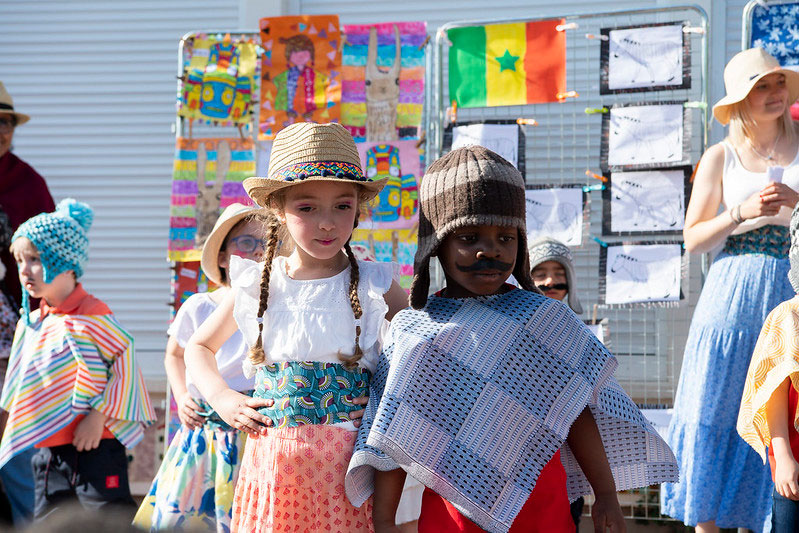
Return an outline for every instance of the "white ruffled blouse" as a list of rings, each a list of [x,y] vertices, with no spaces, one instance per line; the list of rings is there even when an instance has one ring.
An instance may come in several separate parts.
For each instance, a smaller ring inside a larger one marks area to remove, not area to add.
[[[270,278],[268,305],[265,315],[262,340],[267,362],[292,361],[315,361],[341,363],[340,354],[351,355],[355,348],[355,320],[349,297],[350,267],[331,277],[311,280],[295,280],[288,275],[285,257],[279,256],[274,259]],[[383,297],[389,289],[398,271],[397,265],[390,263],[358,261],[359,269],[358,294],[363,311],[359,343],[364,355],[359,362],[360,366],[374,373],[381,347],[381,336],[387,322],[384,318],[389,308]],[[263,264],[231,255],[230,266],[231,285],[235,293],[234,318],[248,346],[254,345],[258,335],[257,311],[259,306],[260,284]],[[245,357],[244,373],[253,376],[256,370]]]

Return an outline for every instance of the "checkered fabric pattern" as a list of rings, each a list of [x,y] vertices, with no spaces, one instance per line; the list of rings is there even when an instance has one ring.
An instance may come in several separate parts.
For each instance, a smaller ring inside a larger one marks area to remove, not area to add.
[[[346,478],[347,495],[357,507],[372,493],[374,469],[387,470],[399,467],[455,505],[466,516],[487,531],[506,532],[534,488],[540,472],[559,448],[567,474],[569,496],[572,500],[592,490],[565,440],[575,419],[589,405],[600,432],[618,490],[678,480],[678,468],[671,450],[612,376],[618,362],[565,305],[528,291],[514,290],[502,295],[465,299],[431,298],[423,310],[406,309],[394,317],[381,360],[372,382],[371,396]]]

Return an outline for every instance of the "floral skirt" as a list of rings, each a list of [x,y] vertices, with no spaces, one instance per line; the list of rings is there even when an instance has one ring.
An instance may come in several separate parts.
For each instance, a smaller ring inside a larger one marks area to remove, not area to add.
[[[246,436],[237,430],[226,430],[211,424],[192,430],[183,425],[170,445],[157,474],[133,521],[134,525],[152,531],[163,530],[216,531],[220,533],[229,533],[234,490],[238,475]]]
[[[286,428],[269,428],[267,435],[248,439],[245,449],[239,481],[236,486],[231,530],[242,532],[307,532],[356,533],[373,531],[371,499],[360,508],[352,506],[345,494],[344,479],[357,433],[332,425],[306,425]]]

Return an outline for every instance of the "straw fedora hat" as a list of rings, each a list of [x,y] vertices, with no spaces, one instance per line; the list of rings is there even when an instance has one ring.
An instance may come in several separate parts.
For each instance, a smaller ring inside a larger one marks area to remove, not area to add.
[[[260,214],[267,216],[271,215],[271,210],[259,208],[238,203],[233,203],[224,210],[217,220],[203,247],[201,259],[201,267],[207,278],[217,285],[222,285],[222,275],[218,263],[219,254],[222,245],[228,234],[236,224],[248,216],[254,214]]]
[[[740,52],[731,58],[724,71],[724,81],[727,94],[714,105],[713,112],[716,119],[723,125],[727,125],[730,119],[731,105],[743,101],[758,81],[769,74],[778,73],[784,74],[789,94],[788,106],[792,104],[799,98],[799,73],[781,67],[778,61],[762,48],[757,47]]]
[[[256,204],[267,208],[269,196],[275,192],[290,186],[312,181],[333,181],[356,184],[365,191],[365,200],[370,200],[378,194],[385,184],[388,178],[374,181],[364,176],[358,151],[351,135],[344,127],[336,123],[320,124],[303,122],[293,124],[280,131],[274,139],[270,157],[268,177],[251,177],[244,180],[243,184],[246,191]]]
[[[16,125],[18,126],[30,121],[30,116],[26,114],[15,111],[13,105],[13,100],[2,82],[0,82],[0,114],[8,114],[16,116]]]

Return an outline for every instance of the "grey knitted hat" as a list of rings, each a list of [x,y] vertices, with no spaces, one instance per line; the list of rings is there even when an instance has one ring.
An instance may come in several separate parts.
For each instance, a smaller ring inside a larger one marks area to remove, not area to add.
[[[789,253],[790,269],[788,275],[789,280],[794,290],[799,294],[799,204],[797,204],[792,213],[790,223],[790,237],[791,241]]]
[[[475,225],[491,225],[517,227],[519,231],[519,246],[513,275],[522,288],[536,292],[530,273],[526,240],[525,185],[524,178],[513,165],[495,153],[481,146],[469,146],[454,150],[436,161],[430,166],[421,181],[419,193],[420,208],[419,217],[419,241],[414,263],[414,275],[410,300],[413,308],[420,309],[426,304],[430,285],[429,261],[448,234],[460,227]]]
[[[569,249],[566,245],[559,241],[549,237],[540,237],[529,245],[530,270],[532,271],[535,267],[547,261],[555,261],[562,265],[566,273],[567,283],[569,287],[568,292],[568,305],[575,313],[581,314],[583,309],[576,293],[576,278],[574,268],[572,255]]]

